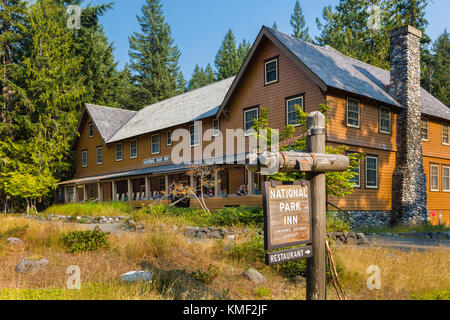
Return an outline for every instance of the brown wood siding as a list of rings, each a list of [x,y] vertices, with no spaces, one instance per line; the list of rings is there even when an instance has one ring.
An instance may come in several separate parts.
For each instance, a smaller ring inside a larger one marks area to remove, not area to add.
[[[441,211],[443,223],[450,224],[450,192],[444,192],[442,186],[442,167],[446,166],[450,167],[450,159],[445,159],[433,157],[425,156],[424,159],[424,167],[427,178],[428,208],[430,212],[434,211],[438,215],[440,211]],[[431,164],[439,166],[439,191],[431,191],[430,170],[430,166]],[[433,219],[434,224],[438,222],[438,216]]]

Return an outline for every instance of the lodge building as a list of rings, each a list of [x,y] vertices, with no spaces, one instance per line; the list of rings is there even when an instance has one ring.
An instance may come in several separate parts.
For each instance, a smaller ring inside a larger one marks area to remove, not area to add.
[[[262,206],[261,185],[266,178],[248,171],[241,162],[248,152],[248,136],[245,141],[245,154],[238,153],[234,139],[226,139],[226,129],[250,129],[265,107],[268,111],[269,127],[281,130],[289,124],[296,125],[295,105],[301,106],[305,112],[318,111],[320,105],[328,102],[326,142],[330,146],[348,146],[348,152],[364,154],[359,170],[359,174],[354,180],[355,190],[351,195],[341,198],[329,196],[328,201],[350,215],[374,224],[383,224],[390,220],[397,207],[411,211],[423,204],[430,220],[450,223],[450,109],[420,87],[420,61],[414,60],[420,53],[420,31],[408,26],[391,33],[391,72],[373,66],[346,56],[328,46],[321,47],[292,37],[267,27],[262,28],[237,76],[186,93],[149,106],[137,112],[87,104],[78,124],[79,137],[74,141],[73,150],[76,155],[76,170],[73,179],[59,183],[60,199],[64,202],[97,201],[129,201],[136,204],[152,201],[164,192],[168,192],[172,181],[195,185],[194,179],[186,174],[190,163],[173,163],[172,152],[179,142],[172,141],[174,131],[181,128],[189,131],[189,147],[193,155],[200,154],[211,142],[202,141],[202,135],[213,128],[211,140],[222,138],[226,155],[234,157],[236,163],[223,166],[209,201],[211,210],[228,205]],[[241,185],[247,186],[248,196],[238,197],[236,193]],[[196,131],[194,123],[201,122],[201,132]],[[295,135],[303,134],[304,129],[297,126]],[[412,183],[416,190],[407,189]]]

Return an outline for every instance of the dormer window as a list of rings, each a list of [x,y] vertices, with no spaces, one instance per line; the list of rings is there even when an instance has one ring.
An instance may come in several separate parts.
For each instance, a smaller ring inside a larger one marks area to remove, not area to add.
[[[94,125],[93,123],[89,123],[89,136],[90,138],[94,137]]]
[[[267,85],[278,82],[278,58],[274,58],[269,60],[265,62],[265,85]]]

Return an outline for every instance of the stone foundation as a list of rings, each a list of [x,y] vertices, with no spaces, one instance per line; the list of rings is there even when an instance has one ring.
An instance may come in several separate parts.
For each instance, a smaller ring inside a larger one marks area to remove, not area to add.
[[[347,211],[346,215],[340,212],[335,213],[336,217],[340,218],[349,223],[352,229],[359,229],[365,227],[377,227],[388,226],[391,224],[392,216],[392,211]]]

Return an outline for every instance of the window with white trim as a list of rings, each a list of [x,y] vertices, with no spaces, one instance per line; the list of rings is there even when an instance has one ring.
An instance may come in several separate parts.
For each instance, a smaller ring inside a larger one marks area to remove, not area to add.
[[[159,154],[160,152],[160,135],[158,134],[151,136],[151,153],[154,154]]]
[[[101,147],[97,147],[96,149],[96,153],[97,165],[99,165],[103,164],[103,148]]]
[[[200,139],[199,126],[198,126],[194,124],[190,126],[190,147],[196,147],[200,145]]]
[[[82,167],[84,168],[88,166],[88,152],[87,150],[83,150],[81,155],[82,163]]]
[[[257,120],[259,115],[258,114],[258,108],[253,108],[244,111],[244,130],[247,136],[248,134],[249,136],[249,131],[251,130],[254,125],[255,120]]]
[[[430,190],[434,192],[438,192],[440,191],[439,184],[439,165],[431,164],[430,167]]]
[[[116,161],[122,161],[123,159],[123,147],[122,143],[118,143],[117,145],[116,143]]]
[[[366,188],[373,189],[379,188],[378,187],[378,157],[374,156],[366,156],[365,166],[366,168]]]
[[[450,144],[449,131],[449,124],[447,123],[443,123],[442,126],[442,144],[448,145]]]
[[[348,98],[347,101],[347,126],[352,127],[359,128],[360,126],[360,104],[359,100]]]
[[[266,85],[277,82],[278,80],[278,58],[275,58],[275,59],[265,62],[265,85]]]
[[[286,102],[286,113],[287,125],[299,126],[298,120],[299,122],[296,106],[299,106],[304,112],[304,100],[303,96],[299,96],[291,99],[287,99]]]
[[[172,146],[172,130],[168,130],[170,131],[167,131],[166,140],[166,146]]]
[[[213,137],[217,137],[220,136],[220,123],[219,119],[213,119],[212,124],[213,133]]]
[[[89,123],[89,136],[90,138],[94,137],[94,125],[93,123]]]
[[[427,119],[422,119],[421,122],[421,130],[422,140],[427,141],[429,141],[429,120]]]
[[[138,154],[138,151],[137,140],[135,139],[131,140],[130,141],[130,158],[132,159],[137,158]]]
[[[450,192],[450,166],[442,166],[442,188],[443,192]]]
[[[379,116],[380,116],[379,120],[379,124],[380,132],[383,133],[390,134],[391,132],[391,114],[390,109],[382,107],[380,107]]]

